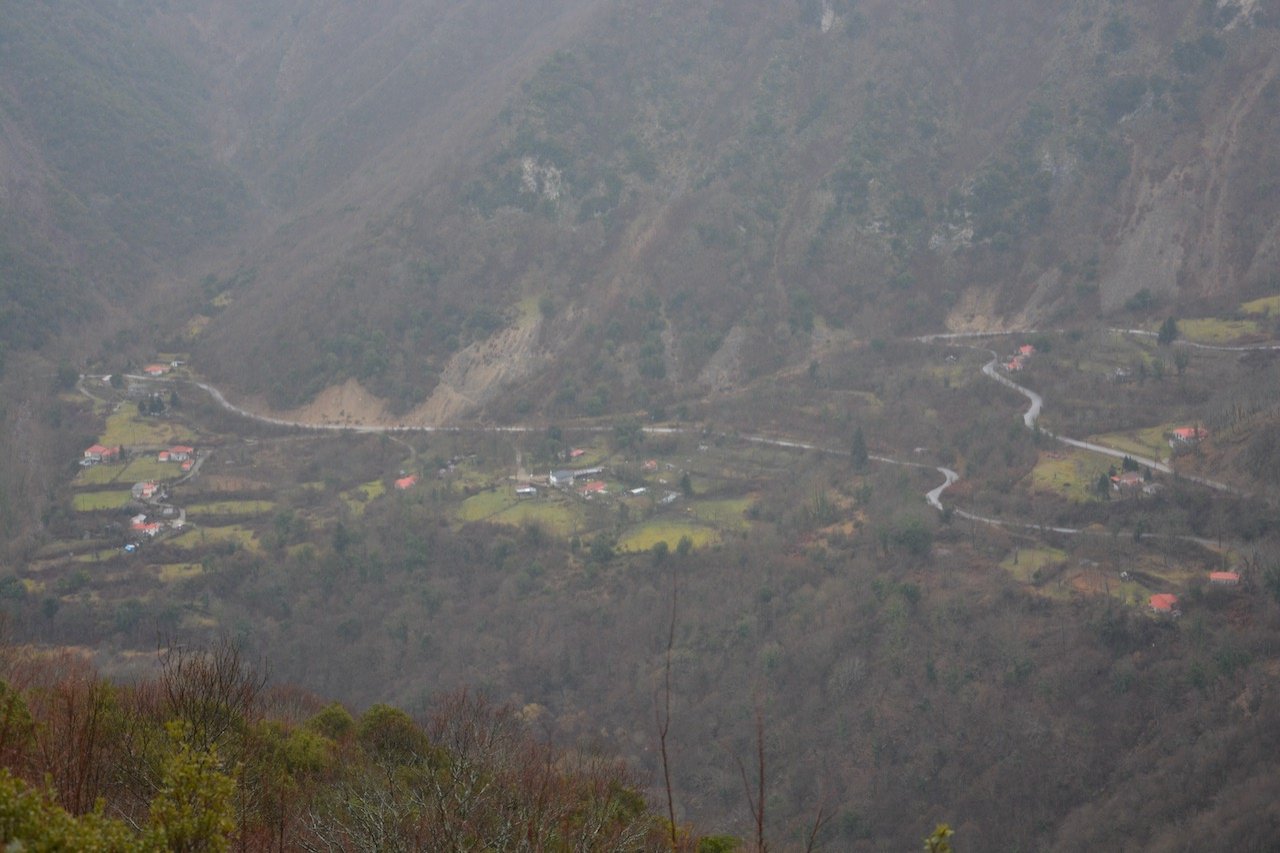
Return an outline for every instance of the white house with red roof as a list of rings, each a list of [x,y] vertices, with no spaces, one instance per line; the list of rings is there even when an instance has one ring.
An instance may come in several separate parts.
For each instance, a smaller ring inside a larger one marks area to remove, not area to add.
[[[171,369],[169,365],[156,363],[154,364],[150,364],[143,368],[143,372],[147,375],[153,377],[158,377],[168,373]]]

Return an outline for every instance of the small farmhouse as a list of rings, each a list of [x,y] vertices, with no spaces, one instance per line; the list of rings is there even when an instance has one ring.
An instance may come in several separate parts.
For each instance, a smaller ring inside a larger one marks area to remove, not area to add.
[[[83,456],[85,460],[93,462],[111,462],[116,461],[120,458],[121,452],[121,446],[106,447],[100,444],[94,444],[85,450]]]
[[[1208,438],[1208,430],[1202,427],[1196,426],[1179,427],[1172,431],[1170,443],[1171,447],[1188,446],[1193,446]]]
[[[154,481],[143,481],[135,484],[131,489],[131,493],[134,500],[151,500],[157,497],[160,493],[161,489],[159,484]]]
[[[515,492],[518,498],[535,498],[538,496],[538,492],[537,488],[531,485],[524,485],[516,488]]]
[[[417,483],[418,479],[417,475],[410,475],[405,477],[395,480],[394,485],[396,489],[401,491],[410,489]]]
[[[1239,584],[1240,580],[1240,576],[1237,572],[1222,571],[1210,572],[1210,584],[1218,586],[1235,586]]]
[[[1165,593],[1151,595],[1149,601],[1149,605],[1152,611],[1159,614],[1168,614],[1172,615],[1177,613],[1178,600],[1176,595]]]
[[[142,371],[147,375],[153,377],[158,377],[168,373],[171,369],[169,365],[156,363],[147,365]]]

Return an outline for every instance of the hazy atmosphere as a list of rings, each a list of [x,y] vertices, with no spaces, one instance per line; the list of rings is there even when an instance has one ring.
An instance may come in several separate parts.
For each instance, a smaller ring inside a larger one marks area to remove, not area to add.
[[[1273,850],[1280,815],[1280,0],[948,0],[377,0],[10,0],[0,12],[0,841],[38,849],[168,850],[1087,851]]]

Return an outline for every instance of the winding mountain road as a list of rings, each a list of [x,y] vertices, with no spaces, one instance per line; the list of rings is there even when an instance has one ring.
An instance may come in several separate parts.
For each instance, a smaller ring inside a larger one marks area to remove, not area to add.
[[[1066,445],[1119,459],[1129,458],[1154,470],[1181,478],[1221,492],[1239,495],[1241,491],[1229,485],[1206,478],[1178,473],[1165,463],[1094,443],[1053,433],[1037,425],[1045,404],[1043,396],[1000,373],[998,368],[999,356],[994,350],[960,342],[964,340],[1035,334],[1036,330],[933,334],[910,339],[922,343],[936,343],[985,352],[992,357],[980,368],[983,375],[1027,398],[1029,406],[1022,415],[1023,425]],[[373,434],[434,433],[482,432],[520,434],[538,432],[545,427],[522,425],[481,425],[472,427],[359,425],[305,422],[262,415],[231,403],[219,389],[209,383],[197,380],[185,380],[205,391],[222,409],[259,423],[295,429]],[[942,494],[959,480],[959,474],[953,469],[871,454],[872,461],[914,468],[935,470],[943,476],[943,482],[925,494],[928,505],[941,512],[946,510],[942,502]],[[951,507],[950,511],[958,517],[984,524],[1066,534],[1080,534],[1082,529],[1050,526],[992,518]],[[738,435],[740,439],[753,443],[788,449],[807,450],[836,455],[848,455],[849,451],[797,440],[756,435]],[[1246,352],[1256,350],[1280,350],[1280,343],[1233,346],[1221,346],[1175,341],[1177,345],[1226,352]],[[695,428],[673,427],[642,427],[643,433],[653,435],[674,435],[698,432]],[[1142,330],[1111,329],[1118,333],[1154,337],[1155,333]],[[129,379],[142,382],[166,382],[170,380],[130,374]],[[579,428],[591,432],[607,432],[611,427],[594,426]],[[1204,540],[1193,537],[1180,537],[1205,544]]]

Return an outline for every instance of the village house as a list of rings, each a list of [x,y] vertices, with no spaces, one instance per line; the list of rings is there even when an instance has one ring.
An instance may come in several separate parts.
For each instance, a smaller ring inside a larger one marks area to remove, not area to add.
[[[1139,472],[1133,471],[1127,471],[1111,477],[1112,488],[1123,493],[1142,490],[1144,486],[1144,481],[1143,477]]]
[[[584,496],[589,496],[595,494],[607,494],[605,482],[597,480],[588,482],[579,489],[580,494]]]
[[[1197,426],[1188,426],[1175,429],[1171,433],[1170,446],[1175,448],[1193,446],[1208,438],[1209,433],[1207,429]]]
[[[1175,595],[1166,593],[1152,594],[1149,600],[1149,605],[1152,611],[1158,614],[1177,615],[1181,612],[1177,609],[1178,599]]]
[[[121,446],[106,447],[100,444],[94,444],[85,450],[83,456],[84,460],[92,463],[109,462],[119,461],[121,453]]]
[[[1029,344],[1023,344],[1018,347],[1018,355],[1025,358],[1029,358],[1035,354],[1036,350],[1034,346]]]
[[[536,487],[531,485],[525,485],[516,488],[515,492],[518,498],[536,498],[538,495],[538,491]]]
[[[548,482],[552,487],[565,488],[572,487],[575,481],[580,478],[595,476],[603,472],[603,467],[597,467],[582,469],[568,469],[554,470],[549,473]]]
[[[1221,571],[1210,572],[1209,578],[1212,585],[1221,586],[1235,586],[1239,584],[1240,580],[1240,576],[1237,572]]]
[[[417,475],[409,475],[395,480],[394,485],[397,490],[407,490],[413,487],[418,481]]]
[[[169,372],[171,368],[168,365],[156,363],[147,365],[142,371],[147,375],[153,377],[158,377],[164,375]]]
[[[154,481],[144,481],[135,484],[130,491],[134,500],[150,500],[158,498],[161,494],[161,488],[159,484]]]

